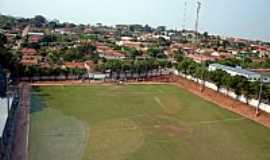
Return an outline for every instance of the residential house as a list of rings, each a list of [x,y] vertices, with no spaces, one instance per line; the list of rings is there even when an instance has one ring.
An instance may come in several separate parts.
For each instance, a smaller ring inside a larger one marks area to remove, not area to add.
[[[189,54],[185,57],[187,57],[198,63],[203,63],[204,62],[211,61],[212,62],[217,61],[217,58],[214,57],[201,54]]]
[[[39,56],[36,50],[31,48],[24,48],[21,50],[22,56],[21,63],[24,65],[38,65],[39,63],[40,58],[41,60],[41,56]]]
[[[44,38],[45,34],[41,32],[28,32],[28,41],[31,43],[37,43]]]

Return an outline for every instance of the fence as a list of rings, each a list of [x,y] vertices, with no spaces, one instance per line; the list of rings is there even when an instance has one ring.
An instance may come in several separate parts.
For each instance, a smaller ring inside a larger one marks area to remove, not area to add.
[[[41,76],[25,77],[21,77],[17,79],[20,81],[29,81],[33,82],[38,81],[62,81],[77,80],[90,79],[88,78],[95,80],[111,80],[122,79],[120,80],[127,79],[135,79],[149,77],[155,77],[167,75],[171,73],[171,71],[167,69],[164,69],[159,71],[155,70],[147,72],[137,73],[125,72],[127,73],[118,73],[114,72],[110,73],[93,73],[82,75],[69,75],[63,76],[65,75],[55,76]]]

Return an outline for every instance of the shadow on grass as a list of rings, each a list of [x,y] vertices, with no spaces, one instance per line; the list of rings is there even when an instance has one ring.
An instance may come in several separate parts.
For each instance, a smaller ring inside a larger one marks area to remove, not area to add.
[[[31,113],[39,112],[44,111],[42,110],[46,107],[46,103],[44,98],[47,97],[45,98],[49,97],[50,99],[51,95],[47,94],[42,92],[41,89],[37,88],[35,88],[32,90],[31,97],[32,97],[31,100]]]

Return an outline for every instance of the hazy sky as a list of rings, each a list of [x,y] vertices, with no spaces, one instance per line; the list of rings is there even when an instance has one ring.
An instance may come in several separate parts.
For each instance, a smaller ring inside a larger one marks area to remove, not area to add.
[[[194,0],[0,0],[0,12],[4,14],[27,17],[31,17],[35,15],[41,14],[50,19],[56,18],[62,21],[66,21],[78,23],[87,23],[94,24],[98,22],[109,25],[118,24],[133,24],[137,23],[142,24],[149,24],[154,26],[161,25],[165,25],[171,28],[175,28],[182,29],[184,13],[184,2],[188,1],[187,13],[187,20],[186,25],[188,29],[194,29],[195,14],[196,8],[196,1]],[[200,24],[199,28],[201,32],[206,31],[210,33],[231,36],[264,40],[270,41],[270,0],[202,0],[202,6]]]

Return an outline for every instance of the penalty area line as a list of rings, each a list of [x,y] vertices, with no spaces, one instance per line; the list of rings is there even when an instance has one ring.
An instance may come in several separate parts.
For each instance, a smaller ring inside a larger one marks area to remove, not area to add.
[[[154,100],[164,109],[162,110],[166,110],[166,107],[161,101],[158,97],[154,97]]]

